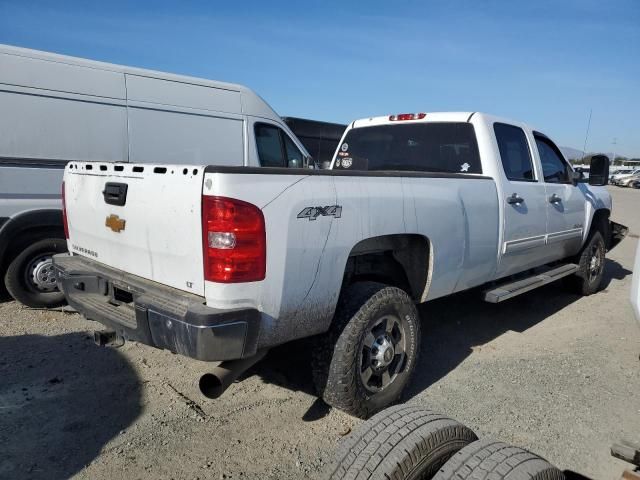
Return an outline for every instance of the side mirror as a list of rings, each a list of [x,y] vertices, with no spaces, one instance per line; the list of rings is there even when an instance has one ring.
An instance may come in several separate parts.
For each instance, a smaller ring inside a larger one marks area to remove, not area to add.
[[[603,186],[608,184],[609,176],[609,158],[605,155],[594,155],[591,159],[591,163],[589,175],[588,183],[593,186]]]
[[[580,166],[573,171],[571,176],[571,180],[574,186],[575,186],[579,183],[583,183],[588,181],[585,177],[583,169]]]

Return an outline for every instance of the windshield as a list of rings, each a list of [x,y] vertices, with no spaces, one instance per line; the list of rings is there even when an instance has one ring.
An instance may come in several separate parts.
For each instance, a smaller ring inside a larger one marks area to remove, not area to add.
[[[350,129],[335,155],[334,169],[366,170],[371,171],[380,170],[461,173],[482,173],[482,169],[473,125],[466,123],[433,123],[394,124]]]

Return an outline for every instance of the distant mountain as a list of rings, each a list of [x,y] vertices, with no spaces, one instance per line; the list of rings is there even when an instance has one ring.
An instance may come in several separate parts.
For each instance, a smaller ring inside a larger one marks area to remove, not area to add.
[[[583,156],[583,152],[574,148],[561,146],[559,147],[565,158],[570,160],[575,159],[581,159]]]

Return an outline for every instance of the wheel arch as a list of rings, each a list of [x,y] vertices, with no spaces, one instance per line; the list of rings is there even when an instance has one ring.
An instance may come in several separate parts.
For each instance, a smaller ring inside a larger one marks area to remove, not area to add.
[[[0,228],[0,272],[4,272],[11,261],[19,252],[33,242],[50,236],[64,238],[64,230],[61,209],[40,209],[21,212],[5,221]],[[28,243],[24,243],[26,239]]]
[[[426,236],[418,234],[393,234],[367,238],[359,241],[350,251],[345,269],[342,287],[343,288],[357,281],[375,281],[402,288],[417,302],[423,301],[427,294],[432,268],[431,242]]]
[[[610,217],[611,211],[607,208],[601,208],[594,210],[593,214],[590,219],[590,223],[584,240],[585,244],[587,240],[594,231],[599,231],[602,235],[605,241],[606,248],[609,249],[611,245],[611,232]]]

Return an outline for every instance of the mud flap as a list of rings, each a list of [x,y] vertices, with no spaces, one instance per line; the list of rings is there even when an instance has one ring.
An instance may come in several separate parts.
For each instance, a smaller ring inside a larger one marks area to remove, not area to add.
[[[610,251],[624,239],[628,233],[628,227],[622,225],[615,222],[610,222],[611,236],[609,242],[608,250]]]

